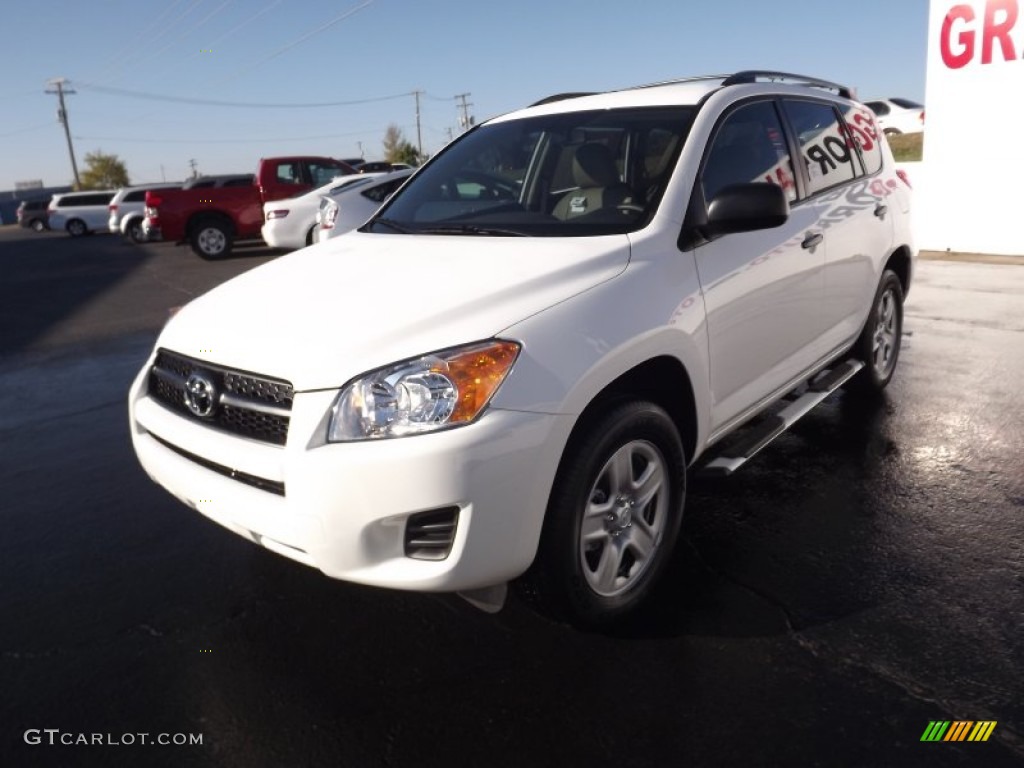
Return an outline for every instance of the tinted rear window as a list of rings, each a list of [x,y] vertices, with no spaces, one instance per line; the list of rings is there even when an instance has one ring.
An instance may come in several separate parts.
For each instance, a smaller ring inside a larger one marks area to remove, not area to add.
[[[920,104],[911,100],[900,98],[892,98],[890,101],[900,107],[907,109],[923,109],[923,105]]]
[[[92,194],[87,194],[68,196],[62,197],[57,203],[57,207],[78,207],[104,205],[109,204],[113,197],[113,193],[94,193]]]

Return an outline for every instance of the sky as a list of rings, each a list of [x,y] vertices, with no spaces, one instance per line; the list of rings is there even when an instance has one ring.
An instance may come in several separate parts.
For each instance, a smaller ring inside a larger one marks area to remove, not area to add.
[[[824,78],[854,87],[862,100],[896,95],[924,102],[928,0],[859,0],[855,3],[785,0],[754,4],[751,0],[637,0],[616,4],[587,0],[518,0],[506,3],[465,0],[49,0],[43,10],[24,0],[0,0],[5,75],[0,81],[0,190],[11,190],[17,181],[42,180],[45,186],[69,185],[73,177],[64,131],[57,120],[57,96],[45,93],[52,78],[65,78],[67,114],[80,172],[87,152],[114,154],[125,162],[132,183],[181,180],[191,174],[191,161],[206,174],[254,172],[260,157],[295,154],[383,159],[382,137],[389,124],[397,125],[411,142],[431,154],[460,132],[460,93],[477,122],[559,92],[608,90],[685,76],[725,73],[752,68],[781,70]],[[419,90],[420,132],[415,117]]]

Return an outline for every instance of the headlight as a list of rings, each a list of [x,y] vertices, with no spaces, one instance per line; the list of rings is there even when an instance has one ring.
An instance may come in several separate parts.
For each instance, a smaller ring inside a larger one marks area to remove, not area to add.
[[[327,440],[333,442],[398,437],[440,430],[472,422],[485,408],[511,369],[519,353],[520,345],[514,342],[495,340],[450,349],[395,364],[364,375],[346,385],[340,392],[333,405]]]

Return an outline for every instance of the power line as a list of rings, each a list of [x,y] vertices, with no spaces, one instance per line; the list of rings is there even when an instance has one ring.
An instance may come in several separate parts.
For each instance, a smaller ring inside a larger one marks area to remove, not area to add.
[[[276,142],[305,141],[329,139],[368,134],[376,131],[376,129],[364,129],[366,130],[308,136],[287,137],[273,136],[262,138],[242,138],[220,139],[198,138],[186,139],[180,138],[169,139],[157,138],[140,138],[117,136],[107,136],[103,137],[74,135],[75,139],[81,141],[116,141],[130,143],[178,144],[218,144],[223,143],[230,144]]]
[[[72,142],[64,99],[65,93],[74,94],[77,92],[70,90],[64,91],[64,84],[68,81],[64,78],[54,78],[47,83],[55,86],[57,90],[46,90],[45,93],[57,95],[59,102],[58,119],[63,125],[74,175],[76,189],[81,186],[76,162]]]
[[[217,81],[214,85],[220,85],[252,70],[292,49],[312,37],[328,29],[367,7],[373,4],[377,0],[366,0],[362,3],[344,12],[338,16],[305,34],[299,38],[250,65],[241,69],[230,75]]]
[[[309,103],[281,103],[241,102],[176,96],[124,89],[90,83],[79,82],[79,87],[85,89],[107,94],[140,99],[210,106],[217,106],[241,108],[315,108],[359,105],[398,99],[408,97],[408,92],[398,94],[345,101]]]

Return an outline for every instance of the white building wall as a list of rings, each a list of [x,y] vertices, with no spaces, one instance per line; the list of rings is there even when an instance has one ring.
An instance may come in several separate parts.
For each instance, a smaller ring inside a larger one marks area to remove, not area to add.
[[[926,125],[923,162],[909,173],[916,192],[916,227],[921,250],[956,251],[1024,256],[1024,0],[930,0],[926,98]]]

